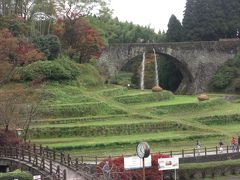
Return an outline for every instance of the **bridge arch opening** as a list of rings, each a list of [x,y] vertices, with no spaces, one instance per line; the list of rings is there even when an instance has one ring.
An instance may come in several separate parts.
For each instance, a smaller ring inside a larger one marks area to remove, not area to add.
[[[181,62],[175,58],[166,54],[161,53],[157,53],[158,70],[159,76],[159,85],[164,89],[174,92],[182,94],[184,94],[187,92],[189,84],[192,82],[192,78],[191,74],[185,65]],[[127,61],[125,65],[122,67],[121,72],[124,72],[129,73],[131,83],[135,88],[139,88],[140,84],[141,65],[142,61],[142,54],[141,54]],[[145,88],[147,89],[151,89],[155,84],[154,79],[155,81],[155,71],[154,54],[151,52],[147,53],[146,52],[145,69],[145,76],[144,80]]]

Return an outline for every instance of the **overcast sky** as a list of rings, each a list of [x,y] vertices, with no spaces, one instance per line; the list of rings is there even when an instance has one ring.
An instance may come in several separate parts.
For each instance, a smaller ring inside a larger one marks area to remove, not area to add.
[[[155,29],[156,33],[159,30],[167,30],[167,25],[170,17],[173,13],[181,22],[183,17],[183,12],[185,8],[186,0],[111,0],[111,6],[114,11],[114,12],[113,16],[117,16],[118,17],[120,21],[124,21],[133,22],[134,24],[147,25],[145,26],[150,25],[150,27]]]

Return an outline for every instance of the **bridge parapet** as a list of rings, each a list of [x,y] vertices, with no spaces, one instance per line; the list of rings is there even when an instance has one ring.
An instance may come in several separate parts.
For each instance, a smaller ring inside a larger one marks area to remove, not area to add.
[[[240,44],[240,39],[235,40],[234,38],[234,40],[220,41],[203,41],[183,42],[176,42],[156,43],[116,43],[110,44],[110,48],[128,47],[129,48],[140,47],[145,48],[152,51],[152,48],[160,48],[158,47],[175,49],[190,50],[197,50],[204,49],[210,51],[227,51],[237,50],[237,48]]]

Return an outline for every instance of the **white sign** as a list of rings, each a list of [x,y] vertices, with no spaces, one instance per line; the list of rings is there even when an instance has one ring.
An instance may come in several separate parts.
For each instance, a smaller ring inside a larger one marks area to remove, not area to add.
[[[179,169],[179,158],[177,157],[173,157],[171,158],[162,158],[158,159],[159,170],[168,170],[175,169]]]
[[[142,158],[140,158],[137,156],[133,156],[129,157],[124,157],[124,169],[128,170],[137,169],[143,168],[143,162]],[[145,158],[144,157],[144,161],[145,167],[151,167],[152,165],[152,159],[150,154],[149,157]]]
[[[33,175],[33,180],[41,180],[41,175],[35,175],[34,177]]]

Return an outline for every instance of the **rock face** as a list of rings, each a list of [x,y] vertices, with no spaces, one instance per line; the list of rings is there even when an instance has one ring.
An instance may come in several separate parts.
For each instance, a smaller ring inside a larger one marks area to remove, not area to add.
[[[163,89],[159,86],[155,86],[152,88],[152,92],[161,92]]]
[[[111,72],[120,71],[123,66],[129,61],[131,61],[134,57],[138,56],[142,56],[143,53],[153,52],[153,48],[155,49],[157,54],[161,54],[172,57],[172,61],[181,72],[183,76],[183,79],[176,93],[183,94],[195,94],[205,92],[209,90],[208,85],[219,66],[221,65],[229,59],[233,58],[237,52],[237,48],[240,44],[240,40],[238,41],[223,41],[201,42],[168,43],[164,43],[154,44],[150,43],[144,44],[145,43],[133,44],[111,44],[107,50],[103,53],[98,62],[98,66],[108,67],[110,73]],[[103,65],[106,61],[107,66]]]
[[[204,101],[209,100],[209,96],[206,94],[201,94],[197,97],[199,101]]]

